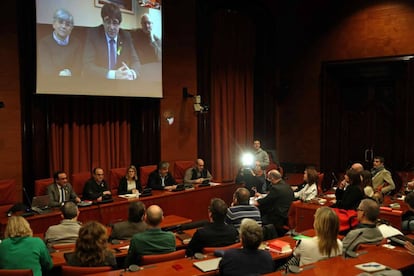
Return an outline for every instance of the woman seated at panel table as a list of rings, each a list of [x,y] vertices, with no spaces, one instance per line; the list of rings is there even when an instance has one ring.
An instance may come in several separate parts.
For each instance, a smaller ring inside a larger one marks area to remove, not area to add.
[[[53,267],[53,263],[51,257],[45,244],[39,237],[33,237],[33,233],[27,220],[20,216],[13,216],[9,218],[5,231],[5,239],[0,244],[0,269],[31,269],[34,276],[40,276],[48,270],[49,270]]]
[[[118,195],[138,193],[138,192],[142,192],[142,187],[138,179],[136,167],[134,165],[130,165],[127,169],[126,171],[126,175],[125,176],[121,178],[118,189]]]
[[[76,242],[75,251],[70,253],[65,253],[64,256],[68,265],[73,266],[91,267],[106,266],[110,266],[115,269],[118,268],[114,254],[107,248],[108,240],[106,227],[97,221],[90,221],[82,226],[79,231],[79,235]]]
[[[337,238],[339,230],[339,220],[335,212],[329,207],[324,206],[317,209],[315,214],[314,225],[313,223],[316,236],[309,239],[304,239],[298,241],[292,257],[282,266],[278,269],[285,269],[289,265],[294,265],[301,266],[313,263],[323,259],[338,256],[342,254],[342,242]]]
[[[345,175],[345,180],[343,185],[339,185],[335,193],[336,199],[332,200],[333,205],[331,207],[339,208],[341,209],[352,210],[350,209],[356,210],[356,209],[360,203],[360,201],[364,198],[364,194],[363,190],[361,186],[361,177],[359,173],[351,169],[348,169]]]

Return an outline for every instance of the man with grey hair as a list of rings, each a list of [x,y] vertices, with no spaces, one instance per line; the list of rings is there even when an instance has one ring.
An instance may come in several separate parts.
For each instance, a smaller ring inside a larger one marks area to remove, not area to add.
[[[134,41],[134,44],[142,64],[157,62],[160,62],[162,58],[162,45],[161,40],[158,36],[154,34],[153,25],[153,21],[148,13],[146,13],[141,16],[141,28],[135,31],[131,31],[131,35]]]
[[[261,212],[262,222],[264,225],[269,224],[273,224],[277,231],[279,236],[284,235],[286,231],[282,227],[287,224],[288,218],[288,212],[292,202],[294,199],[294,194],[290,186],[286,183],[284,181],[279,171],[275,170],[270,170],[267,175],[268,180],[271,184],[270,190],[267,196],[263,198],[258,199],[255,203],[256,206],[258,206]]]
[[[378,228],[377,229],[376,223],[380,213],[379,205],[375,200],[371,199],[363,199],[360,203],[357,209],[357,218],[359,222],[355,229],[351,230],[345,237],[343,240],[343,244],[344,252],[349,251],[355,251],[359,244],[367,244],[378,243],[383,240],[383,236]]]
[[[75,37],[71,36],[74,24],[74,20],[72,14],[66,10],[62,9],[57,9],[54,14],[52,26],[54,30],[52,33],[42,38],[38,44],[38,55],[39,59],[38,66],[39,73],[43,76],[65,77],[76,76],[80,75],[81,62],[80,58],[81,42]]]
[[[172,188],[177,184],[176,181],[172,175],[169,171],[169,167],[170,165],[169,163],[165,161],[161,161],[158,165],[156,170],[155,170],[150,174],[148,178],[148,182],[147,186],[155,190],[163,190],[167,188],[167,187]]]
[[[71,201],[67,201],[61,208],[61,215],[63,219],[60,224],[56,225],[50,226],[46,232],[44,240],[48,247],[52,247],[55,244],[75,243],[78,237],[78,233],[81,226],[80,225],[77,219],[79,215],[79,211],[77,205]]]

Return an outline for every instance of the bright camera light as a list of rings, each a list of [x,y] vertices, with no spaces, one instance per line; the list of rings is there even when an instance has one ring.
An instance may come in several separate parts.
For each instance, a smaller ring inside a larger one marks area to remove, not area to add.
[[[241,162],[243,167],[253,168],[254,166],[254,162],[255,162],[253,154],[249,153],[244,153],[241,158]]]

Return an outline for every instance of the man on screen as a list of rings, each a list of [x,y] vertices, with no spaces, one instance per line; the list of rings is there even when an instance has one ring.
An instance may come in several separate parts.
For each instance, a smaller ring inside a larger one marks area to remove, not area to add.
[[[74,20],[72,14],[62,8],[55,11],[53,18],[53,32],[44,37],[39,41],[38,48],[39,61],[38,65],[39,73],[44,76],[68,77],[80,75],[80,70],[81,64],[80,57],[81,42],[75,37],[71,36],[74,24]]]
[[[101,10],[101,16],[103,24],[97,27],[90,29],[87,35],[83,59],[84,67],[84,76],[103,77],[107,79],[134,80],[139,77],[141,64],[137,54],[133,46],[130,34],[126,31],[119,28],[122,21],[122,15],[118,6],[110,3],[105,3]]]
[[[153,27],[153,22],[149,14],[143,14],[141,18],[141,29],[131,32],[131,35],[134,41],[134,43],[142,64],[157,62],[161,62],[162,56],[161,39],[154,34]]]

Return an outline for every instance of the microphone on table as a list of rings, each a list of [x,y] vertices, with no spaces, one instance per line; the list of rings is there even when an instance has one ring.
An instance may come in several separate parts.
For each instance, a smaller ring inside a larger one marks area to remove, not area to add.
[[[353,244],[363,233],[363,231],[360,231],[349,244],[347,248],[345,249],[344,247],[343,253],[345,258],[348,257],[352,258],[356,258],[358,255],[358,253],[352,250],[348,250]]]

